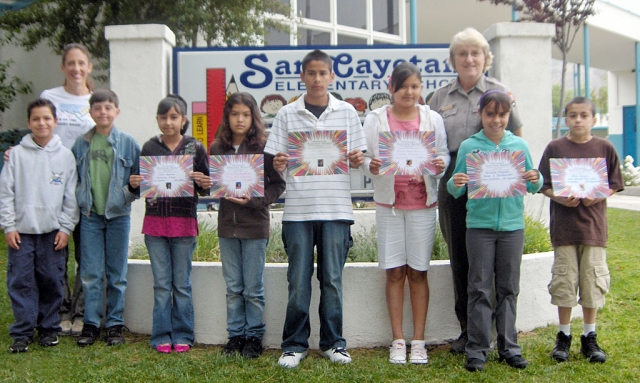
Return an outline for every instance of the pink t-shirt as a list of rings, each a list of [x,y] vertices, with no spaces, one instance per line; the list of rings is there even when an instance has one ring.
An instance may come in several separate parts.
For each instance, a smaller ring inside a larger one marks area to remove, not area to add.
[[[434,207],[436,203],[430,206],[426,206],[427,195],[424,177],[420,176],[399,175],[401,176],[395,176],[394,183],[395,201],[393,207],[404,210],[416,210]],[[391,112],[391,108],[387,108],[387,118],[391,132],[402,132],[419,131],[420,125],[420,117],[418,113],[415,119],[406,121],[398,120]],[[390,205],[380,204],[381,206],[390,207]]]

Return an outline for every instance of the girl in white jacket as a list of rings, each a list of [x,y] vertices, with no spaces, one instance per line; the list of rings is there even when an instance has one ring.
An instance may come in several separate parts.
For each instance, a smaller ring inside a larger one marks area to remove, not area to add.
[[[427,106],[418,104],[422,89],[420,70],[413,64],[406,62],[395,67],[389,81],[389,89],[394,103],[370,112],[365,120],[364,127],[369,151],[365,153],[364,172],[373,179],[378,237],[378,249],[379,267],[386,270],[386,297],[392,332],[394,339],[390,348],[390,363],[406,364],[406,345],[402,330],[402,321],[405,279],[408,279],[413,313],[414,330],[411,345],[410,363],[423,364],[428,362],[424,335],[429,297],[427,277],[436,228],[437,181],[451,161],[446,144],[446,135],[442,118]],[[388,166],[380,157],[380,132],[419,132],[435,131],[435,154],[433,159],[427,161],[427,166],[414,166],[409,159],[403,165],[416,168],[415,174],[395,175],[384,172]]]

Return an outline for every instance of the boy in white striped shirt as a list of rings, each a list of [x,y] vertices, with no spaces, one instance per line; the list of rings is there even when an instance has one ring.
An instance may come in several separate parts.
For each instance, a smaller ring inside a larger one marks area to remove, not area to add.
[[[346,341],[342,336],[342,270],[351,244],[350,226],[354,221],[350,191],[350,178],[348,174],[294,176],[287,171],[289,133],[345,130],[347,134],[347,151],[350,168],[358,168],[363,162],[363,153],[366,149],[366,140],[360,120],[356,111],[350,104],[336,99],[327,90],[334,78],[331,56],[319,50],[314,50],[306,55],[302,63],[301,80],[305,83],[307,92],[296,101],[281,108],[274,120],[265,149],[266,153],[274,154],[274,168],[285,175],[287,190],[283,219],[283,239],[289,262],[288,272],[289,290],[287,310],[283,332],[282,355],[279,360],[279,366],[295,368],[307,354],[310,331],[309,310],[311,295],[311,279],[313,274],[314,246],[317,246],[317,277],[321,287],[320,306],[320,346],[324,356],[337,363],[351,363],[351,358],[346,349]]]

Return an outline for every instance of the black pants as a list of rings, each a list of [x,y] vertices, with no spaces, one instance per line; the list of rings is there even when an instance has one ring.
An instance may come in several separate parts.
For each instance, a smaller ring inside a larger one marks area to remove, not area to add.
[[[448,246],[448,252],[452,271],[455,299],[455,312],[461,328],[461,335],[466,335],[467,329],[467,306],[468,298],[467,291],[469,266],[466,245],[466,209],[467,197],[466,193],[458,198],[454,198],[447,190],[446,183],[451,178],[455,165],[456,156],[452,153],[451,164],[440,181],[438,192],[439,210],[439,222],[442,234]]]

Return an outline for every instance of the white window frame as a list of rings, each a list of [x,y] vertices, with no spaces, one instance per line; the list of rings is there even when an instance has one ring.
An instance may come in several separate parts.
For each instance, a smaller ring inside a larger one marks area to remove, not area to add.
[[[302,28],[315,31],[326,32],[330,34],[330,45],[338,45],[338,35],[343,35],[363,39],[365,39],[367,45],[372,45],[375,43],[402,44],[407,44],[406,31],[406,0],[396,0],[398,12],[398,34],[390,34],[373,30],[373,0],[365,0],[366,4],[365,10],[366,14],[366,28],[364,29],[338,24],[337,9],[338,0],[329,0],[330,10],[330,21],[328,22],[301,17],[297,16],[298,12],[296,0],[290,0],[290,18],[287,18],[282,15],[269,15],[273,18],[290,25],[290,46],[298,46],[298,28]]]

